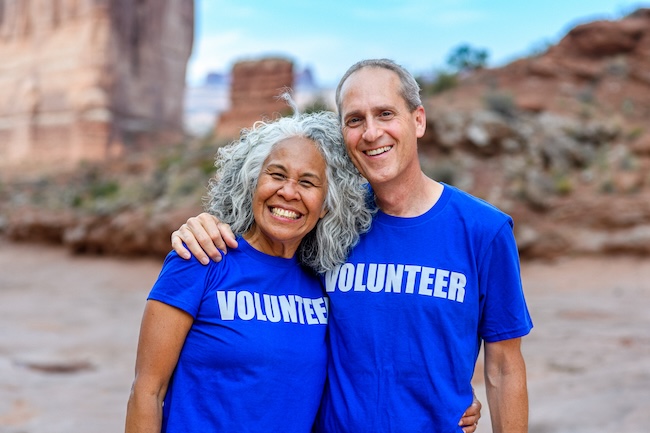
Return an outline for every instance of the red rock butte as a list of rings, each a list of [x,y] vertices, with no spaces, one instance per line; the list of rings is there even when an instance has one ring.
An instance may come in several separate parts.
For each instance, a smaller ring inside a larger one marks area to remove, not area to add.
[[[293,64],[290,60],[279,58],[266,58],[258,60],[246,60],[238,62],[232,68],[232,82],[230,91],[231,109],[221,114],[215,129],[215,136],[224,139],[232,139],[238,137],[241,129],[251,127],[256,121],[273,119],[286,112],[290,109],[286,102],[278,97],[285,89],[293,88]]]
[[[186,68],[193,44],[194,2],[189,0],[1,0],[0,5],[0,133],[0,171],[70,168],[81,161],[95,161],[123,154],[127,151],[177,141],[183,136],[182,115]]]

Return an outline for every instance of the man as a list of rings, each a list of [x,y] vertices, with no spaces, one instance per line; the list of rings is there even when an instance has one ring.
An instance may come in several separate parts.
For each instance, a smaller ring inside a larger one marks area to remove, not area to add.
[[[371,228],[352,251],[346,263],[324,277],[331,308],[329,317],[330,347],[328,382],[322,401],[318,432],[460,432],[457,421],[472,400],[471,380],[480,346],[484,340],[486,389],[494,433],[527,432],[528,406],[525,365],[520,348],[521,339],[532,327],[521,286],[518,257],[510,217],[486,203],[452,187],[428,178],[420,168],[416,142],[425,132],[426,118],[417,83],[407,71],[390,60],[366,60],[353,65],[340,81],[335,95],[347,151],[358,170],[369,182],[379,210]],[[208,229],[202,229],[198,220],[191,220],[172,236],[172,245],[181,253],[183,239],[200,260],[208,258],[196,248],[200,242],[212,258],[219,255],[210,238],[220,238],[219,227],[204,217]]]

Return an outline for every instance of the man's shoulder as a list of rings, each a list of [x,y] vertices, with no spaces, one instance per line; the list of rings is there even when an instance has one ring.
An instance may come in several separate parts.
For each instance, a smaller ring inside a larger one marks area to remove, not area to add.
[[[506,213],[493,204],[484,199],[473,195],[465,191],[453,186],[445,185],[445,188],[448,188],[451,194],[450,201],[458,211],[462,213],[464,218],[470,218],[477,221],[481,221],[492,224],[499,223],[511,222],[512,218]]]

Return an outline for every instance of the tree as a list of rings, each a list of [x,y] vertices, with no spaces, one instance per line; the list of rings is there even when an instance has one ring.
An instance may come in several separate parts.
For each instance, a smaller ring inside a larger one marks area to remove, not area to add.
[[[489,55],[487,50],[472,47],[468,44],[462,44],[452,50],[447,60],[447,64],[452,68],[458,72],[465,72],[480,69],[486,66]]]

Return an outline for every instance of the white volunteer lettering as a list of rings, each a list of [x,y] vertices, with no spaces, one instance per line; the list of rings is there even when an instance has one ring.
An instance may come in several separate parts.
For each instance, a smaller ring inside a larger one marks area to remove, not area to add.
[[[348,292],[354,288],[355,292],[367,291],[372,293],[387,292],[413,294],[417,291],[418,295],[449,299],[463,304],[465,298],[467,279],[463,273],[443,269],[413,265],[395,264],[357,263],[356,266],[350,263],[346,263],[326,273],[325,278],[326,292],[333,292],[337,290],[341,292]],[[310,311],[307,306],[305,311]]]
[[[447,298],[447,293],[444,288],[448,287],[448,282],[447,278],[448,278],[450,272],[446,270],[439,269],[436,275],[435,282],[434,291],[433,295],[436,297]]]
[[[298,310],[298,319],[300,324],[304,324],[304,309],[299,307]],[[297,295],[295,297],[296,303],[300,305],[304,305],[303,300],[303,298]]]
[[[262,310],[260,297],[259,293],[254,293],[255,307],[256,312],[258,321],[259,320],[266,321],[267,319],[263,311]]]
[[[315,312],[313,308],[312,300],[305,298],[303,298],[305,313],[305,317],[308,324],[318,324],[318,319],[314,316]]]
[[[365,291],[366,287],[364,283],[363,285],[363,280],[365,264],[359,263],[361,264],[357,264],[355,276],[354,291]]]
[[[416,275],[421,271],[421,266],[407,265],[406,264],[405,269],[407,273],[407,280],[406,284],[405,293],[413,294],[414,292]]]
[[[327,304],[328,298],[323,297],[312,300],[312,305],[318,321],[318,323],[323,324],[327,324]]]
[[[217,297],[222,320],[234,320],[236,297],[236,292],[232,291],[228,291],[227,293],[222,291],[217,291]]]
[[[448,299],[452,299],[458,302],[464,302],[466,282],[466,277],[464,274],[456,272],[451,272],[449,283]]]
[[[287,322],[297,323],[298,319],[297,318],[297,314],[296,303],[293,295],[285,296],[280,296],[280,303],[282,314],[282,321]]]
[[[398,265],[390,264],[387,269],[386,286],[386,292],[390,292],[401,293],[401,285],[403,274],[404,269],[404,265]]]
[[[278,304],[278,300],[277,296],[271,296],[267,294],[263,294],[264,302],[264,309],[266,313],[268,320],[275,323],[281,321],[281,315]]]
[[[367,287],[368,291],[373,292],[379,292],[383,289],[386,273],[386,264],[373,264],[368,265],[368,276]]]
[[[216,296],[221,320],[235,320],[235,316],[240,319],[246,321],[255,319],[261,321],[292,323],[297,323],[309,325],[327,324],[329,307],[328,297],[308,298],[303,298],[297,295],[277,295],[253,293],[246,291],[217,291]]]
[[[432,275],[435,273],[436,269],[427,267],[422,267],[422,273],[420,279],[418,294],[428,296],[432,296],[432,291],[429,286],[434,282]]]
[[[352,287],[354,279],[354,265],[346,263],[340,267],[340,271],[338,280],[338,284],[339,290],[345,292],[349,291]]]
[[[239,317],[243,320],[251,320],[255,315],[255,307],[254,303],[253,296],[250,292],[245,291],[241,291],[237,293],[237,312]]]
[[[339,276],[339,272],[342,265],[338,265],[332,270],[326,272],[325,277],[326,292],[332,292],[335,290],[336,286],[336,282]]]

